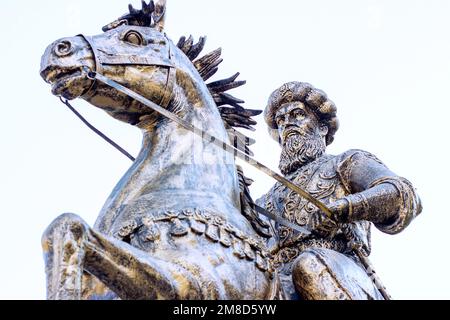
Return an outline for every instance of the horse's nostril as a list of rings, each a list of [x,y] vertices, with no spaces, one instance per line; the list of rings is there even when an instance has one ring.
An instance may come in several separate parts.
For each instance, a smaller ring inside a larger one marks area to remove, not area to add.
[[[70,41],[65,40],[60,42],[59,42],[55,45],[54,50],[55,54],[61,57],[64,56],[66,56],[72,53],[72,45]]]

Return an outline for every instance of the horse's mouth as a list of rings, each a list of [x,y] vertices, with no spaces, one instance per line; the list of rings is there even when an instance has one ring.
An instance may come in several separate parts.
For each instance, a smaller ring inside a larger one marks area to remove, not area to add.
[[[52,85],[52,94],[65,97],[67,99],[72,99],[81,94],[79,93],[85,91],[85,83],[87,79],[86,75],[82,67],[62,68],[58,68],[49,68],[45,70],[41,73],[42,78],[48,83]]]
[[[54,85],[61,81],[63,81],[75,76],[81,75],[82,71],[82,67],[76,67],[67,69],[57,68],[49,68],[45,70],[41,73],[41,75],[46,82],[50,84]]]

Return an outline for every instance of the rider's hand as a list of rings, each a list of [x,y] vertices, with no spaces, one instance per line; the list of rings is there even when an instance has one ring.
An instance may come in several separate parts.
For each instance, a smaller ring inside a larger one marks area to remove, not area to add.
[[[336,222],[340,223],[344,223],[351,222],[350,220],[349,213],[349,201],[345,199],[347,198],[343,198],[337,200],[329,205],[328,207],[332,213],[332,219]]]
[[[328,207],[332,213],[332,218],[328,217],[323,213],[319,213],[317,219],[316,225],[313,232],[323,238],[332,238],[335,234],[339,228],[338,223],[344,223],[349,222],[349,202],[344,198],[339,199],[328,206]]]

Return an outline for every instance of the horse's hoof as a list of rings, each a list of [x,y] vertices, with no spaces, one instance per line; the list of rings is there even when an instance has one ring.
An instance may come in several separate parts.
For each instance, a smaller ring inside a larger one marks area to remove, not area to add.
[[[44,232],[42,238],[42,243],[44,248],[48,242],[48,240],[52,238],[56,230],[57,234],[63,235],[69,232],[74,236],[74,240],[78,240],[89,230],[89,226],[82,218],[75,214],[71,213],[64,213],[55,219],[47,228]]]

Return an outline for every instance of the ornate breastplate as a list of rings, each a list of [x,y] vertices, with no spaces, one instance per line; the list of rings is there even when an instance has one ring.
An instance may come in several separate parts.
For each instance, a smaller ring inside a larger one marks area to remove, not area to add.
[[[299,169],[288,177],[288,178],[325,204],[329,204],[339,198],[345,196],[346,192],[345,188],[340,181],[336,168],[336,160],[334,156],[325,155]],[[266,195],[266,208],[275,214],[280,215],[292,222],[313,231],[319,222],[319,209],[296,193],[277,183],[271,191]],[[278,233],[281,247],[286,243],[290,243],[299,235],[295,235],[291,229],[284,226],[278,226]]]

